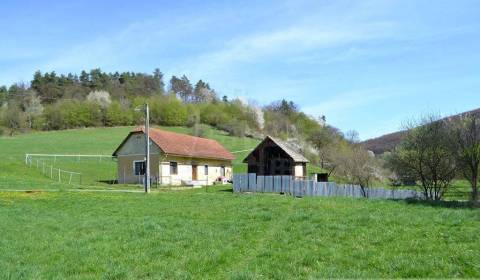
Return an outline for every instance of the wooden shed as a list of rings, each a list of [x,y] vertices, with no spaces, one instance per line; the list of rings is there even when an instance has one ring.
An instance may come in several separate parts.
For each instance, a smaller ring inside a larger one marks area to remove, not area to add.
[[[267,136],[244,160],[243,162],[248,164],[248,173],[255,173],[258,175],[291,175],[295,177],[307,177],[306,165],[309,161],[292,147],[286,143],[280,140],[270,136]]]

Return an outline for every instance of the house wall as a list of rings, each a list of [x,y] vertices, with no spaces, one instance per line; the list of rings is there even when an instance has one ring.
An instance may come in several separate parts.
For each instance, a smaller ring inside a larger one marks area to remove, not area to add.
[[[294,176],[297,177],[303,177],[307,175],[305,174],[304,173],[304,168],[302,163],[297,163],[294,167]]]
[[[197,164],[197,180],[206,184],[212,184],[220,175],[221,166],[225,166],[225,177],[231,181],[232,175],[232,165],[230,161],[226,161],[209,159],[194,159],[185,157],[166,155],[159,149],[157,145],[151,142],[150,151],[150,170],[153,181],[157,179],[161,184],[170,185],[181,185],[183,181],[192,181],[192,164]],[[134,175],[134,161],[145,159],[145,138],[143,134],[134,134],[130,136],[117,153],[117,176],[119,184],[143,184],[144,175]],[[170,174],[170,161],[178,162],[178,174],[174,175]],[[204,165],[208,165],[208,175],[205,175]]]
[[[192,165],[197,165],[197,180],[203,184],[212,184],[220,175],[221,166],[225,166],[225,177],[231,181],[232,175],[232,166],[230,161],[225,161],[209,159],[194,159],[186,157],[163,155],[160,159],[160,179],[161,184],[172,185],[181,185],[183,181],[192,181]],[[170,174],[170,162],[177,162],[178,166],[178,174]],[[208,165],[208,175],[205,174],[205,165]]]
[[[137,133],[131,135],[117,152],[118,157],[119,156],[124,155],[145,155],[145,135],[142,133]],[[150,153],[153,154],[158,154],[161,152],[157,145],[150,140]]]
[[[118,155],[117,160],[117,177],[118,183],[123,184],[143,184],[144,180],[144,175],[134,175],[134,162],[138,160],[139,161],[145,160],[145,155]],[[150,154],[150,176],[153,178],[159,178],[159,170],[158,166],[159,160],[159,154]]]

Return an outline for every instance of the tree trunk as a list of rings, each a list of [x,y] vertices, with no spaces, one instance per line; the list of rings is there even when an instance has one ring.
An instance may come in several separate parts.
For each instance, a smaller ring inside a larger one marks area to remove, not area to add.
[[[479,197],[478,190],[478,181],[477,176],[473,176],[471,184],[472,184],[472,189],[471,198],[474,203],[478,201],[478,195]]]

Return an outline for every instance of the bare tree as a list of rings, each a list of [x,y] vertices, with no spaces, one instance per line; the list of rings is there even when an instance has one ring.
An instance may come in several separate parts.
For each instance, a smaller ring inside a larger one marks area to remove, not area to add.
[[[347,147],[340,157],[339,166],[338,164],[339,173],[345,177],[351,183],[355,184],[360,185],[362,191],[362,195],[367,198],[368,194],[368,189],[372,183],[379,173],[380,166],[378,165],[376,160],[374,156],[373,156],[359,144],[353,144]]]
[[[480,116],[473,114],[467,114],[458,119],[449,121],[453,132],[454,147],[453,152],[455,154],[458,168],[460,172],[466,180],[468,180],[472,188],[471,197],[472,201],[477,202],[479,197],[478,190],[478,186],[480,162]]]
[[[425,198],[431,200],[440,200],[449,187],[456,174],[455,156],[451,151],[452,139],[448,128],[446,122],[433,115],[425,118],[419,122],[412,122],[405,127],[408,131],[403,143],[393,152],[396,159],[395,171],[399,174],[414,174],[416,178],[421,184]]]

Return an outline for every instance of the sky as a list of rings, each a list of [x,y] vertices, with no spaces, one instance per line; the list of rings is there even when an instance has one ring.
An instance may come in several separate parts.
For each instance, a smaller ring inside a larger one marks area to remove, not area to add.
[[[23,1],[3,0],[0,5],[0,85],[9,85],[16,82],[29,82],[36,70],[64,73],[100,68],[105,71],[130,71],[151,73],[158,66],[168,79],[173,75],[186,75],[194,82],[199,79],[206,80],[222,96],[237,97],[263,105],[279,99],[293,100],[305,112],[315,117],[325,115],[328,123],[344,131],[356,130],[362,140],[399,130],[406,121],[432,113],[444,116],[480,107],[480,1],[380,0],[347,1],[335,0],[215,1]]]

